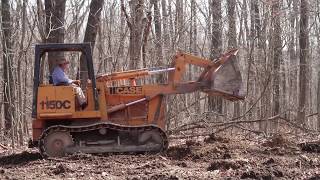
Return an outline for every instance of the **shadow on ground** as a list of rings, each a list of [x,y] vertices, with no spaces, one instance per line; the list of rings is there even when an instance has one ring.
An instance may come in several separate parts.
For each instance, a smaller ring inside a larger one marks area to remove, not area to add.
[[[0,166],[13,165],[25,164],[29,162],[38,160],[42,158],[40,154],[41,153],[36,152],[31,152],[23,151],[23,152],[15,154],[13,154],[5,156],[1,156],[0,159]]]

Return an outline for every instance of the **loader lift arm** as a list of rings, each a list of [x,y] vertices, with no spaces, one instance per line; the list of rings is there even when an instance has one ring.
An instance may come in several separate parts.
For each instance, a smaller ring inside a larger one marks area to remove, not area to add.
[[[176,55],[174,57],[171,67],[163,69],[147,69],[147,68],[107,74],[97,76],[96,81],[99,82],[109,82],[121,80],[133,80],[147,76],[160,73],[167,72],[169,73],[168,83],[163,85],[159,85],[159,92],[155,92],[155,94],[180,94],[193,92],[199,90],[214,96],[222,96],[227,99],[232,101],[245,99],[244,98],[243,92],[240,92],[242,85],[241,75],[238,67],[235,61],[238,50],[234,49],[227,52],[228,53],[223,54],[216,60],[212,61],[195,56],[186,53],[180,52]],[[187,65],[195,65],[204,69],[196,81],[183,82],[182,77],[186,71]],[[224,90],[224,86],[228,86],[228,88]],[[218,76],[220,79],[216,80]]]

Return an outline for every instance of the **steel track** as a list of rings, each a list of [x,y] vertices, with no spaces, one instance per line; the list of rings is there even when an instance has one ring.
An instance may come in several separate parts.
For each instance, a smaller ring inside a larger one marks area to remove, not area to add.
[[[49,157],[45,150],[44,144],[45,137],[46,137],[52,132],[56,131],[60,131],[69,132],[70,134],[74,133],[78,133],[91,131],[98,130],[102,128],[119,131],[122,132],[130,132],[135,131],[144,132],[148,131],[153,130],[157,131],[162,139],[162,143],[159,152],[166,150],[168,147],[168,141],[166,133],[160,128],[159,127],[154,125],[134,126],[125,126],[117,124],[109,123],[96,123],[94,124],[82,126],[71,126],[59,125],[51,126],[44,131],[43,132],[39,140],[39,142],[38,147],[40,152],[43,157]],[[148,147],[144,150],[138,152],[149,152]],[[118,151],[121,152],[128,152],[126,151]],[[115,151],[111,151],[109,152],[113,152]],[[108,152],[107,150],[106,153]]]

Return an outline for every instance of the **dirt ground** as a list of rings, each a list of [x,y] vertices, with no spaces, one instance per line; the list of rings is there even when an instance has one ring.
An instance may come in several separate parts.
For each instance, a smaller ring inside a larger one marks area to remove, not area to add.
[[[301,144],[297,138],[285,138],[282,136],[277,136],[268,139],[259,137],[247,139],[242,138],[232,139],[219,136],[213,136],[187,140],[170,140],[171,144],[167,152],[159,154],[141,154],[135,155],[107,154],[101,155],[75,154],[64,158],[54,159],[42,159],[36,148],[18,152],[11,152],[0,149],[0,179],[131,179],[168,179],[172,180],[181,179],[261,179],[265,180],[272,179],[306,179],[313,180],[320,179],[320,143],[315,143],[310,146]]]

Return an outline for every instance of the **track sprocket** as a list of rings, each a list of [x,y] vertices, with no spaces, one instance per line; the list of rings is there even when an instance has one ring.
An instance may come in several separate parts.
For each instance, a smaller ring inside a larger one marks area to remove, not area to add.
[[[61,157],[66,155],[66,148],[73,145],[74,143],[72,137],[69,132],[65,131],[54,130],[54,131],[49,132],[43,139],[43,147],[41,147],[42,151],[42,153],[44,156],[55,157]]]

